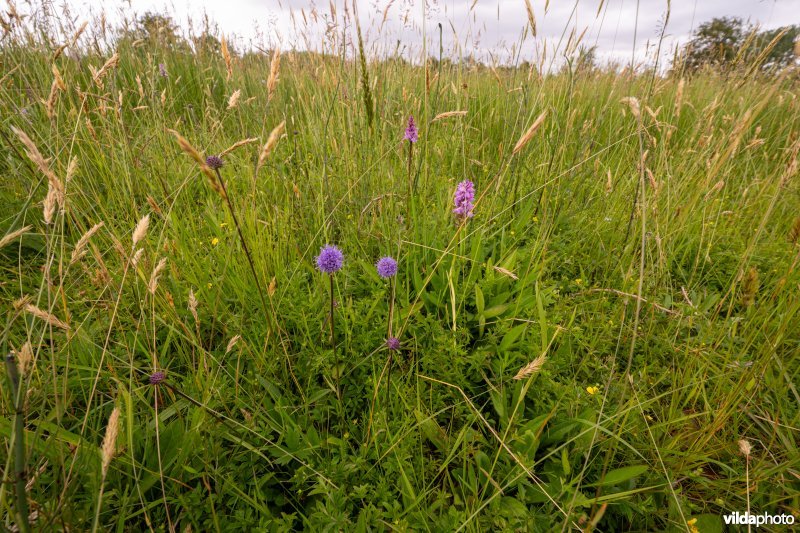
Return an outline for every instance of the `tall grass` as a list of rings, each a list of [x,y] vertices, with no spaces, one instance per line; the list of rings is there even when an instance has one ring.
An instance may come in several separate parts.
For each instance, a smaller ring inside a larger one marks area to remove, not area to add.
[[[692,77],[592,70],[552,73],[442,61],[417,65],[392,57],[369,59],[359,35],[359,57],[345,54],[342,39],[355,37],[339,12],[327,55],[291,51],[245,54],[197,45],[194,51],[157,38],[125,39],[97,22],[79,33],[62,17],[46,12],[13,25],[2,45],[0,195],[3,350],[33,350],[20,382],[25,427],[14,424],[14,387],[2,386],[0,433],[5,460],[0,502],[6,528],[23,521],[22,508],[34,530],[72,529],[169,530],[368,530],[715,530],[727,512],[798,513],[799,342],[798,158],[800,118],[796,72],[765,78],[749,68],[723,76],[708,71]],[[457,222],[451,214],[454,186],[469,178],[478,190],[474,219]],[[344,250],[346,267],[330,280],[315,271],[313,257],[325,242]],[[408,214],[408,145],[401,140],[409,114],[418,119],[420,140],[413,151],[413,210]],[[225,200],[204,176],[203,157],[224,153]],[[24,442],[26,502],[15,495],[12,444]],[[387,253],[400,262],[395,284],[382,283],[372,265]],[[392,355],[384,348],[391,290],[400,353]],[[200,164],[186,156],[170,130],[178,131],[198,152]],[[119,431],[115,447],[103,436],[117,407]],[[330,347],[328,320],[335,320],[337,347]],[[374,401],[388,384],[391,402]]]

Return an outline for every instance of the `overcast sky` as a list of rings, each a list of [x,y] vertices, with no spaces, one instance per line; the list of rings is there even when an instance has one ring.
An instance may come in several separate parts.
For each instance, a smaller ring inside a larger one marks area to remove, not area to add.
[[[599,59],[626,62],[652,60],[667,11],[667,0],[606,0],[599,11],[601,0],[532,0],[538,30],[537,39],[520,40],[528,20],[524,0],[428,0],[425,8],[420,0],[355,0],[366,42],[370,44],[373,55],[399,49],[402,54],[412,59],[421,57],[424,30],[430,53],[438,54],[438,23],[443,24],[443,42],[446,55],[472,54],[483,60],[507,61],[517,51],[520,60],[537,61],[546,48],[548,61],[555,50],[563,51],[572,30],[577,36],[585,32],[582,42],[589,46],[596,45]],[[341,0],[67,0],[58,0],[66,2],[74,13],[84,16],[105,9],[111,21],[118,20],[122,12],[128,17],[149,11],[168,12],[186,29],[191,18],[198,27],[205,13],[231,41],[243,49],[254,44],[267,47],[280,43],[281,48],[320,49],[326,30],[331,28],[331,3],[335,6],[337,23],[342,24],[346,4]],[[791,24],[800,24],[800,0],[672,0],[661,57],[670,57],[674,46],[686,42],[695,28],[703,22],[719,16],[737,16],[768,29]],[[347,2],[352,13],[352,0]]]

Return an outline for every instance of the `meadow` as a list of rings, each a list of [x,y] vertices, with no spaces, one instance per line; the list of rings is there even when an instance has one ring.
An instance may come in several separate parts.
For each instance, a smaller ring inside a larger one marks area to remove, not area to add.
[[[184,47],[153,35],[135,39],[95,21],[84,27],[56,14],[24,21],[7,14],[8,31],[0,46],[0,175],[0,303],[5,370],[0,401],[0,507],[5,528],[23,531],[289,531],[724,531],[723,516],[733,511],[797,515],[800,508],[799,435],[800,311],[800,103],[797,71],[765,74],[748,66],[723,74],[708,70],[693,75],[646,70],[508,68],[434,59],[424,62],[359,53],[361,37],[351,23],[330,32],[327,54],[272,49],[247,54],[209,38]],[[475,184],[470,216],[453,212],[456,188],[467,179]],[[343,252],[341,270],[321,273],[317,259],[326,244]],[[374,266],[385,255],[396,259],[397,273],[384,278]],[[411,115],[417,124],[416,143],[405,137]]]

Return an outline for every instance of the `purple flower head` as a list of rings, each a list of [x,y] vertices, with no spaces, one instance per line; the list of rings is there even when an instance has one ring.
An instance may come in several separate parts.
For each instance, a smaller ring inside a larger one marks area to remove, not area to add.
[[[221,169],[224,163],[220,156],[212,155],[206,158],[206,162],[207,166],[214,170]]]
[[[394,337],[391,337],[386,340],[386,346],[389,350],[394,351],[399,351],[400,347],[400,342],[398,338]]]
[[[408,124],[404,136],[404,140],[408,140],[411,143],[416,143],[418,140],[418,132],[416,124],[414,120],[413,116],[409,116]]]
[[[165,64],[163,63],[159,63],[158,67],[159,69],[159,73],[162,78],[166,78],[169,76],[168,75]]]
[[[388,256],[380,258],[376,264],[377,271],[379,275],[383,278],[389,278],[394,276],[397,272],[398,265],[396,261],[392,258]]]
[[[342,268],[344,259],[343,253],[341,251],[338,247],[331,245],[326,245],[321,250],[320,254],[316,259],[317,267],[321,272],[330,274],[334,273]]]
[[[149,383],[152,385],[157,385],[161,383],[165,380],[165,373],[162,371],[155,371],[149,378]]]
[[[464,180],[458,184],[457,188],[454,195],[454,206],[453,213],[460,218],[469,218],[473,217],[475,190],[473,182],[469,180]]]

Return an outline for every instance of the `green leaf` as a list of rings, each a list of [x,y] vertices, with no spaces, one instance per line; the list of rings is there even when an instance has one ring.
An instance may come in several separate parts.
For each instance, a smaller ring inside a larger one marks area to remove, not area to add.
[[[526,324],[522,324],[514,327],[505,334],[499,345],[498,349],[498,353],[504,352],[510,348],[522,334],[525,330],[527,326]]]
[[[648,471],[649,467],[645,465],[636,465],[619,468],[610,471],[606,474],[605,478],[598,482],[589,486],[601,486],[616,485],[632,479],[643,474]]]

